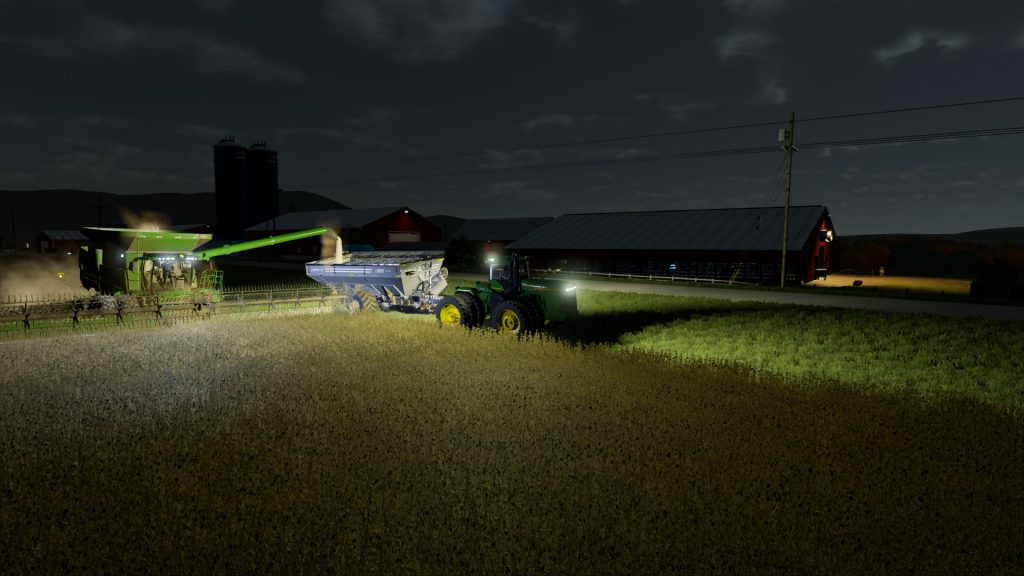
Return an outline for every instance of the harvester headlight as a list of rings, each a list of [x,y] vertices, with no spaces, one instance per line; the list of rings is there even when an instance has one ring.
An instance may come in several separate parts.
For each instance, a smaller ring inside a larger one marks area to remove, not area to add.
[[[564,288],[564,292],[568,293],[573,292],[574,292],[577,288],[575,284],[574,284]]]

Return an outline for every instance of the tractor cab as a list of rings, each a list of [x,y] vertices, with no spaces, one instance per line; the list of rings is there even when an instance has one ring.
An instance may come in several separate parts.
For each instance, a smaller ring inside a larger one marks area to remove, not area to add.
[[[521,280],[531,278],[528,258],[513,254],[504,258],[489,256],[487,260],[489,264],[489,282],[494,290],[508,294],[512,294],[521,290]]]

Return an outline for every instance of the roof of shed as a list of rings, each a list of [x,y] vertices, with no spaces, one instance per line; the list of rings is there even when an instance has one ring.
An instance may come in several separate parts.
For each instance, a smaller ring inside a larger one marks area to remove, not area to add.
[[[247,228],[247,230],[254,231],[268,230],[276,226],[276,230],[301,230],[321,226],[325,226],[336,229],[345,228],[360,228],[396,212],[409,209],[403,206],[338,210],[292,212],[283,214],[277,217],[275,222],[268,220]]]
[[[527,218],[475,219],[468,220],[452,234],[448,237],[455,239],[463,237],[468,240],[475,241],[510,241],[518,239],[552,221],[552,217],[532,217]]]
[[[762,207],[754,208],[573,214],[563,215],[510,244],[508,249],[609,250],[757,251],[781,250],[783,231],[783,207]],[[797,206],[790,208],[788,250],[800,250],[817,227],[822,217],[829,215],[825,206]]]
[[[61,230],[45,229],[40,232],[52,240],[62,240],[83,241],[87,241],[88,239],[80,230]]]

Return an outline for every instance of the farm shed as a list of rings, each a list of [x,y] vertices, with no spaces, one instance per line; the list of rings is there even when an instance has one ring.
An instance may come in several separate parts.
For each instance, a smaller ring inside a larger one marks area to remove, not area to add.
[[[449,234],[446,250],[446,263],[450,269],[458,271],[477,272],[486,267],[485,261],[488,254],[501,252],[505,246],[552,221],[552,217],[533,217],[527,218],[476,219],[464,220],[454,232]]]
[[[70,253],[77,254],[79,247],[88,243],[88,238],[78,230],[43,230],[36,236],[36,251],[42,253]]]
[[[563,215],[510,244],[506,249],[529,256],[533,268],[588,272],[632,274],[762,282],[779,281],[784,213],[781,207],[572,214]],[[827,275],[831,268],[834,231],[828,210],[823,206],[799,206],[790,208],[786,279],[790,282],[805,282]]]
[[[246,238],[253,239],[288,232],[302,230],[319,226],[326,226],[338,232],[347,245],[364,245],[380,250],[396,247],[407,248],[413,245],[424,247],[440,247],[441,229],[421,215],[406,206],[322,211],[294,212],[281,215],[273,221],[262,222],[246,229]],[[272,248],[277,254],[298,254],[319,256],[322,242],[317,238],[311,238]]]
[[[486,250],[500,250],[506,245],[528,234],[553,220],[551,217],[534,217],[528,218],[473,219],[467,220],[450,236],[452,240],[463,239],[476,243],[481,243]]]

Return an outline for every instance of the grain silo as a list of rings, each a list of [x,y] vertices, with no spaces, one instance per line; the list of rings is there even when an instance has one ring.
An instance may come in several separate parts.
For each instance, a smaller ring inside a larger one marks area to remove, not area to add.
[[[262,222],[271,221],[278,215],[279,194],[278,181],[278,156],[276,151],[268,147],[265,141],[257,141],[248,149],[246,158],[248,190],[247,204],[248,209],[246,226],[251,226]]]
[[[236,143],[233,137],[224,137],[214,146],[216,237],[224,239],[239,239],[243,236],[242,231],[248,226],[249,218],[247,208],[247,151],[245,147]]]

